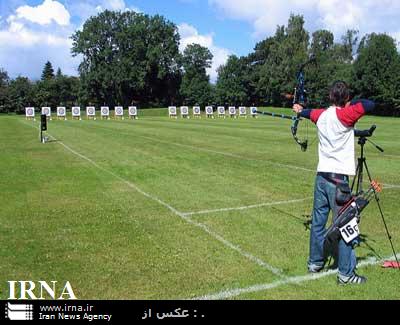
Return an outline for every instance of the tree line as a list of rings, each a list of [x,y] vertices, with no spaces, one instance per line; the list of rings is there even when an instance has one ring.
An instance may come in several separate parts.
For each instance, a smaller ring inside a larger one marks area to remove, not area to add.
[[[335,80],[344,80],[350,85],[353,97],[370,98],[378,103],[377,114],[400,116],[400,57],[395,39],[385,34],[372,33],[361,37],[356,30],[348,30],[337,43],[329,30],[318,30],[311,34],[304,28],[305,22],[302,15],[291,15],[286,26],[277,26],[275,34],[257,43],[250,55],[239,57],[232,54],[225,64],[218,68],[218,77],[215,84],[211,83],[206,71],[211,67],[213,56],[208,48],[195,44],[189,44],[181,54],[179,50],[180,37],[177,26],[160,15],[151,16],[139,13],[105,11],[85,21],[82,29],[72,35],[72,55],[82,57],[78,77],[65,76],[59,68],[55,74],[51,62],[46,63],[40,80],[33,81],[21,76],[11,80],[5,70],[0,69],[0,112],[24,112],[24,106],[35,106],[110,105],[137,105],[141,107],[162,107],[170,105],[224,105],[291,106],[290,100],[285,94],[292,93],[296,83],[296,74],[300,65],[312,56],[316,59],[306,69],[306,85],[310,107],[329,105],[328,89]]]

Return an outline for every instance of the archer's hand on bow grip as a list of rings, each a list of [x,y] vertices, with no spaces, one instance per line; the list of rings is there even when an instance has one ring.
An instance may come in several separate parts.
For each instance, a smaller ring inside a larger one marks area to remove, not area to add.
[[[305,108],[301,105],[296,103],[296,104],[293,105],[293,111],[297,114],[299,115],[303,110]]]

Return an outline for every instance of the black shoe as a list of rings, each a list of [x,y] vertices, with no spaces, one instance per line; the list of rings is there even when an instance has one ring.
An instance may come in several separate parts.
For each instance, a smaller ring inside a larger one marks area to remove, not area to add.
[[[349,277],[345,277],[340,275],[339,274],[337,278],[337,282],[339,285],[358,284],[362,284],[366,283],[367,280],[366,277],[358,275],[355,272],[353,275]]]

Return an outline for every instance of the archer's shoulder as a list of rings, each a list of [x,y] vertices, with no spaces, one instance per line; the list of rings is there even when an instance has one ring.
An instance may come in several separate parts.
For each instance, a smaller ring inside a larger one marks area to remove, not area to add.
[[[310,113],[310,118],[312,122],[316,124],[320,118],[322,114],[326,112],[329,108],[315,108],[317,109],[312,109]]]

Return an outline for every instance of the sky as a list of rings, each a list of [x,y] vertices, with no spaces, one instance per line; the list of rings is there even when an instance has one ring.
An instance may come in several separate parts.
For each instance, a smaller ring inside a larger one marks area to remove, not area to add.
[[[387,33],[400,42],[400,0],[212,0],[89,0],[85,1],[71,0],[0,0],[0,68],[6,70],[12,79],[20,75],[35,79],[40,78],[44,64],[49,60],[55,69],[60,68],[65,75],[76,75],[81,58],[71,56],[71,35],[83,26],[86,19],[107,9],[120,11],[131,10],[151,15],[160,14],[177,25],[181,36],[180,50],[183,51],[186,45],[196,43],[209,48],[214,56],[212,68],[208,72],[212,81],[216,80],[218,66],[225,63],[229,55],[246,55],[252,51],[256,43],[274,34],[277,25],[286,25],[291,13],[303,15],[306,23],[305,27],[310,33],[319,29],[328,29],[334,33],[337,42],[348,28],[359,30],[361,36],[372,32]]]

